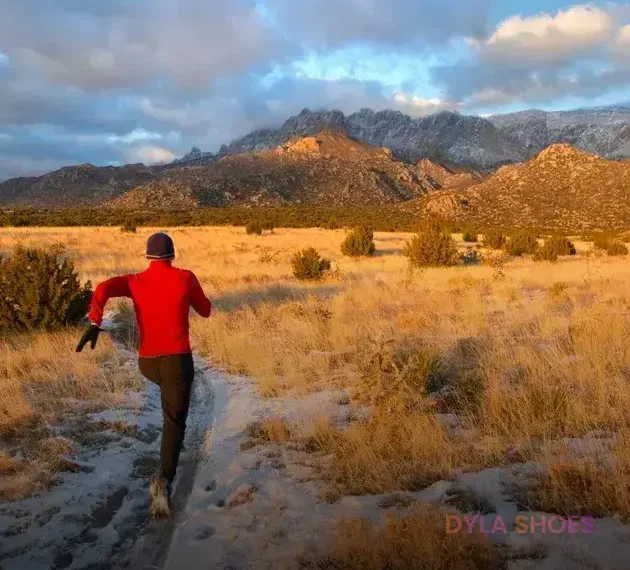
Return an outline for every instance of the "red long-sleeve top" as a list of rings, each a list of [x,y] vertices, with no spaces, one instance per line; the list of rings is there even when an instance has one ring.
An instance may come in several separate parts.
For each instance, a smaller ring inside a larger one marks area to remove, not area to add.
[[[189,336],[189,308],[192,307],[201,317],[208,318],[211,312],[211,303],[204,293],[196,276],[190,271],[173,267],[170,261],[151,261],[149,268],[140,273],[115,277],[99,284],[93,294],[88,319],[95,324],[101,326],[105,306],[108,300],[115,297],[127,297],[132,299],[140,334],[139,357],[151,357],[187,353],[191,351]]]

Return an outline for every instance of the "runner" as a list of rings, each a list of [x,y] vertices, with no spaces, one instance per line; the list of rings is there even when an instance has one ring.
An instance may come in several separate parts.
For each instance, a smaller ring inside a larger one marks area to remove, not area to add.
[[[146,378],[160,387],[163,416],[163,430],[161,446],[161,469],[150,482],[151,510],[154,517],[170,516],[170,497],[184,438],[194,372],[193,360],[189,338],[189,307],[193,308],[201,317],[208,318],[211,312],[211,303],[204,293],[196,276],[190,271],[173,267],[172,262],[175,257],[173,240],[165,233],[156,233],[147,240],[146,258],[151,261],[148,269],[140,273],[114,277],[98,285],[92,297],[89,316],[90,325],[79,342],[76,351],[81,352],[87,343],[94,349],[100,332],[105,306],[109,298],[124,297],[132,298],[140,335],[139,358],[139,369]]]

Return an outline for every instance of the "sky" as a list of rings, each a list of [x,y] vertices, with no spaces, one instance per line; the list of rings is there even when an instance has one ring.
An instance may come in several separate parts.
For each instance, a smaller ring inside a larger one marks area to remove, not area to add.
[[[24,0],[0,0],[0,178],[38,174],[70,164],[117,165],[132,162],[159,163],[181,156],[194,146],[211,151],[257,128],[275,127],[303,109],[339,109],[347,114],[365,107],[396,109],[415,117],[445,110],[484,115],[533,108],[557,110],[630,101],[630,4],[606,2],[580,4],[551,0]]]

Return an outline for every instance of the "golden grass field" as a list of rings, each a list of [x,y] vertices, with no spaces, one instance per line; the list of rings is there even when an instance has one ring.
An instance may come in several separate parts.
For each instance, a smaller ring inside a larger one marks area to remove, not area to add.
[[[356,261],[342,256],[339,249],[345,231],[281,229],[259,236],[247,236],[243,228],[172,228],[179,266],[194,270],[213,302],[214,314],[209,320],[192,318],[192,345],[218,366],[254,378],[265,396],[345,388],[353,401],[372,410],[370,418],[340,429],[320,417],[306,436],[290,425],[267,430],[269,439],[309,438],[312,445],[335,458],[325,476],[335,494],[357,494],[420,489],[461,469],[475,469],[537,459],[543,466],[530,505],[563,513],[613,513],[630,515],[630,257],[611,258],[590,253],[590,243],[575,242],[579,255],[550,264],[517,258],[494,264],[410,271],[402,251],[409,234],[375,234],[376,255]],[[53,413],[60,395],[99,399],[126,384],[116,376],[114,346],[104,338],[98,350],[77,360],[73,353],[77,331],[2,341],[0,365],[0,410],[5,432],[16,421]],[[19,229],[0,229],[0,254],[19,244],[41,247],[62,244],[83,278],[96,282],[115,275],[144,269],[143,246],[153,228],[141,228],[134,235],[115,228]],[[293,279],[290,260],[295,251],[310,245],[334,262],[332,274],[321,282],[304,284]],[[583,454],[568,445],[568,438],[598,439],[602,444]],[[457,413],[457,430],[448,429],[440,419],[443,413]],[[367,531],[354,529],[365,542]]]

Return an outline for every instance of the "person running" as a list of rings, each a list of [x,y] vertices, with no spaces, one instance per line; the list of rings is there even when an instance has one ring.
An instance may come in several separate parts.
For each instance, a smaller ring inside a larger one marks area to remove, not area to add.
[[[191,271],[173,267],[172,262],[175,257],[175,251],[172,239],[164,233],[157,233],[149,237],[146,248],[146,257],[151,263],[144,272],[115,277],[99,284],[94,291],[88,316],[90,324],[80,340],[76,350],[80,353],[89,341],[92,351],[96,345],[101,328],[105,306],[109,298],[128,297],[133,303],[140,336],[138,365],[141,373],[160,388],[163,417],[163,431],[161,445],[161,471],[150,480],[151,511],[154,517],[170,516],[170,495],[183,443],[194,375],[193,360],[189,338],[189,307],[193,308],[201,317],[208,318],[211,312],[211,303],[204,293],[198,279]]]

